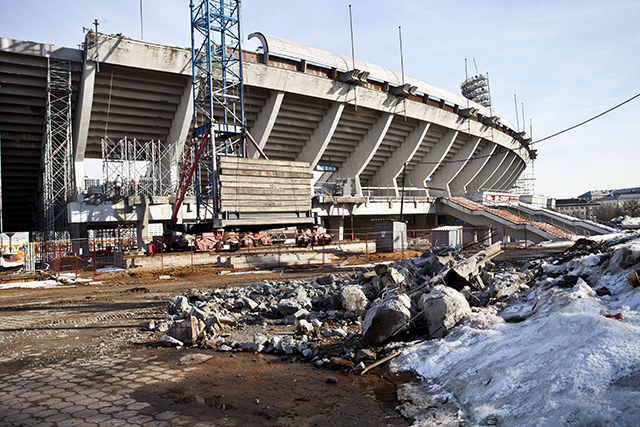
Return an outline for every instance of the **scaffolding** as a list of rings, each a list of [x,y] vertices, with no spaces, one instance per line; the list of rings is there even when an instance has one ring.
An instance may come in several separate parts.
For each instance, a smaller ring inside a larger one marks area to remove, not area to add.
[[[521,173],[514,186],[510,191],[515,194],[524,195],[535,195],[535,176],[534,161],[530,161],[525,170]]]
[[[74,197],[74,170],[71,125],[71,106],[72,86],[70,61],[48,58],[48,67],[46,97],[45,137],[43,143],[39,192],[37,199],[35,214],[37,218],[38,230],[42,241],[54,241],[67,240],[71,237],[66,213],[67,205]]]
[[[113,140],[105,136],[101,141],[102,147],[103,193],[110,195],[128,196],[133,195],[160,196],[174,196],[176,184],[172,178],[171,166],[177,164],[176,151],[170,147],[165,147],[160,140],[153,140],[145,142],[141,142],[136,139],[123,138],[118,140]]]

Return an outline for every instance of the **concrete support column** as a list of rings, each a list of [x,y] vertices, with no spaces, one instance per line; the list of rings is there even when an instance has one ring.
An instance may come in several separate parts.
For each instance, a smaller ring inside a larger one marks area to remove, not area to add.
[[[512,188],[515,184],[524,170],[525,170],[527,165],[523,162],[524,163],[520,164],[510,180],[508,180],[506,184],[508,188]]]
[[[75,188],[82,186],[84,175],[84,167],[83,163],[85,156],[86,149],[93,102],[96,67],[95,62],[85,60],[82,73],[74,120],[73,121],[73,144],[75,168]]]
[[[254,138],[261,150],[263,150],[266,144],[274,125],[280,109],[285,93],[282,91],[271,91],[270,96],[250,131],[251,136]],[[259,158],[260,154],[255,148],[253,144],[247,143],[248,158]]]
[[[449,184],[454,177],[461,171],[468,161],[469,157],[474,153],[480,142],[481,138],[474,138],[469,141],[451,158],[449,162],[442,165],[439,170],[438,173],[430,183],[430,186],[436,188],[442,188],[446,190],[448,197],[452,196],[449,186]]]
[[[467,185],[474,179],[489,160],[496,149],[497,145],[488,141],[487,144],[474,159],[472,159],[468,162],[467,167],[454,178],[449,185],[450,187],[450,191],[455,194],[467,192]]]
[[[307,143],[297,157],[295,161],[309,162],[311,170],[315,169],[331,140],[344,110],[345,103],[333,103],[331,107]]]
[[[458,131],[451,130],[446,133],[443,136],[427,155],[425,160],[429,162],[428,164],[421,164],[414,168],[407,177],[411,182],[420,184],[427,188],[432,185],[427,183],[432,174],[438,167],[444,159],[454,143],[458,135]]]
[[[513,165],[516,160],[517,156],[511,152],[508,152],[506,157],[499,170],[494,173],[490,179],[483,184],[483,188],[500,190],[501,188],[499,185],[502,181],[504,177],[508,175],[507,172],[510,171]]]
[[[187,80],[178,108],[173,118],[171,127],[165,141],[167,143],[173,143],[177,141],[180,144],[178,148],[182,150],[189,137],[188,133],[193,119],[193,107],[194,103],[193,92],[193,84],[191,80]]]
[[[372,186],[391,186],[395,187],[395,194],[398,195],[397,178],[402,172],[404,167],[405,162],[409,162],[413,157],[421,145],[423,140],[427,133],[430,126],[430,122],[420,121],[418,125],[407,137],[400,146],[380,168],[374,176],[372,180]]]
[[[484,185],[498,169],[505,160],[509,151],[503,148],[505,147],[497,146],[493,156],[489,158],[489,161],[487,162],[476,176],[466,187],[466,192],[474,192],[489,188]]]
[[[358,189],[358,195],[361,192],[360,187],[359,176],[364,170],[377,151],[385,136],[393,119],[394,115],[390,113],[383,113],[378,120],[365,136],[348,158],[336,173],[336,177],[341,178],[345,178],[354,177],[356,181],[356,185]]]

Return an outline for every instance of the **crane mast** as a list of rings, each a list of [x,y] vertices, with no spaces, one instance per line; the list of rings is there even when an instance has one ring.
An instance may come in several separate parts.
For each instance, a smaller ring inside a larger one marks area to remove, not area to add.
[[[191,2],[191,32],[193,91],[194,102],[193,117],[193,130],[177,195],[184,195],[193,175],[194,181],[198,219],[204,221],[213,219],[218,212],[218,164],[220,156],[246,157],[246,153],[241,40],[240,17],[240,0],[202,0]],[[180,205],[176,202],[172,219],[174,223]]]

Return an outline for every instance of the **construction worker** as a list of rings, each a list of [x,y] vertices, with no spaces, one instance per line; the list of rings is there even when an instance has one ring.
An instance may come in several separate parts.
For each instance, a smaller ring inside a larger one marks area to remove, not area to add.
[[[116,179],[114,183],[114,191],[116,196],[119,196],[121,193],[122,180],[120,175],[117,175]]]

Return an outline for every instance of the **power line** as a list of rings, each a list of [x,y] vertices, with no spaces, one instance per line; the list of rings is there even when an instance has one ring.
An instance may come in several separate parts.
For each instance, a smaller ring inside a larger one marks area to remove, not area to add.
[[[596,119],[612,111],[633,100],[636,98],[640,97],[640,93],[605,111],[582,122],[554,134],[533,142],[529,145],[533,145],[549,139],[576,128]]]

